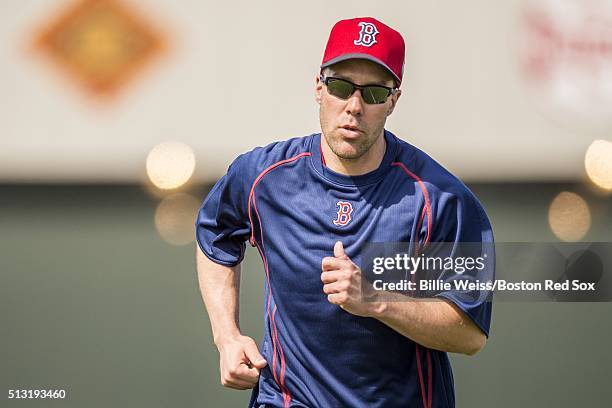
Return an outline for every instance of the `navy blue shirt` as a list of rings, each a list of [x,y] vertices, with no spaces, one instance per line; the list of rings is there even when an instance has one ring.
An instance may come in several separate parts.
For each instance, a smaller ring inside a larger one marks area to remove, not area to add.
[[[259,147],[238,157],[210,192],[199,211],[196,222],[197,241],[204,254],[216,263],[232,267],[242,261],[247,240],[255,245],[262,256],[264,266],[265,326],[261,352],[268,364],[261,372],[259,382],[253,391],[250,407],[270,406],[275,407],[455,407],[452,373],[447,353],[420,346],[376,319],[355,316],[328,302],[320,276],[322,258],[333,255],[334,242],[341,240],[348,256],[359,265],[361,247],[370,242],[413,242],[422,245],[428,242],[493,242],[491,226],[480,203],[465,185],[422,151],[385,131],[386,151],[380,167],[370,173],[353,177],[334,172],[324,165],[321,155],[321,134],[315,134]],[[492,304],[482,298],[449,292],[441,294],[466,313],[488,337]],[[338,212],[349,213],[340,203],[350,206],[350,216],[339,217]],[[488,277],[493,278],[493,266],[489,266]]]

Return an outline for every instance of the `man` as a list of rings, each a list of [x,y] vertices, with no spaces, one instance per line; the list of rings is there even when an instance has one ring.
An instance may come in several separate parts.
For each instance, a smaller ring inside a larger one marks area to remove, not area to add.
[[[221,382],[228,388],[253,389],[250,407],[454,407],[454,388],[447,351],[473,355],[483,347],[489,330],[491,305],[483,299],[452,292],[437,293],[438,301],[366,301],[362,296],[361,247],[371,242],[408,242],[418,251],[434,242],[492,242],[491,226],[480,204],[467,187],[427,155],[383,129],[399,100],[404,60],[404,41],[400,34],[373,17],[342,20],[333,27],[315,83],[315,98],[320,107],[321,133],[276,143],[240,155],[210,192],[197,216],[197,259],[200,288],[210,319],[215,343],[219,350]],[[239,271],[247,240],[260,251],[265,273],[265,333],[261,349],[238,329]]]

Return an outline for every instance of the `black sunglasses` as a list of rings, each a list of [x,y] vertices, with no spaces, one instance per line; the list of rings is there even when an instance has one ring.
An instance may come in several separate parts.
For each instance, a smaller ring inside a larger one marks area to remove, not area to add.
[[[328,92],[332,95],[344,100],[348,99],[352,96],[356,89],[360,90],[362,98],[366,104],[381,104],[386,102],[389,96],[397,92],[397,88],[393,88],[380,85],[358,85],[342,78],[328,77],[321,75],[320,80],[327,86]]]

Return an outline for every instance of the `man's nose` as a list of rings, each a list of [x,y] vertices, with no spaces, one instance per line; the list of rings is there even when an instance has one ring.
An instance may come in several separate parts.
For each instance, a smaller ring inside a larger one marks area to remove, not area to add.
[[[358,116],[362,114],[363,106],[363,101],[360,90],[356,89],[352,95],[348,99],[346,107],[346,112],[354,116]]]

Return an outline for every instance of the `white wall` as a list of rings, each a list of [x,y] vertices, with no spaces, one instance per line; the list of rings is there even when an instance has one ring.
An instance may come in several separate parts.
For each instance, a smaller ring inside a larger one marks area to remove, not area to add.
[[[258,145],[319,130],[312,89],[329,30],[337,19],[371,14],[400,31],[407,40],[406,77],[400,102],[387,127],[404,139],[420,147],[466,180],[553,179],[581,179],[584,152],[594,138],[610,138],[610,127],[592,127],[565,123],[536,104],[520,79],[516,54],[521,0],[489,1],[339,1],[246,1],[214,2],[198,0],[130,0],[148,13],[146,17],[170,34],[173,49],[127,87],[115,103],[104,106],[88,103],[72,85],[40,59],[25,52],[32,33],[70,0],[5,0],[0,5],[0,181],[134,181],[144,179],[144,162],[149,149],[159,142],[173,138],[193,146],[197,156],[196,180],[213,180],[223,173],[234,155]]]

